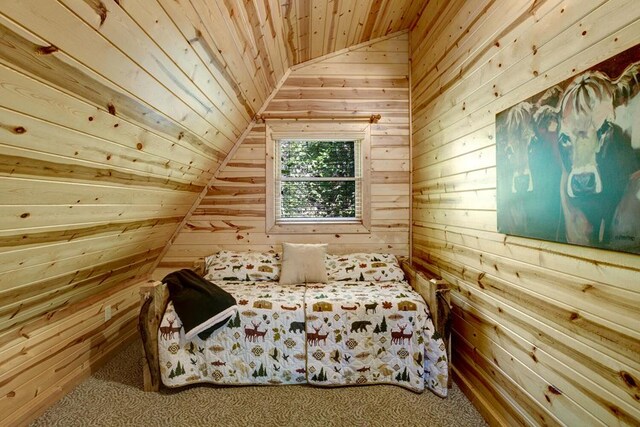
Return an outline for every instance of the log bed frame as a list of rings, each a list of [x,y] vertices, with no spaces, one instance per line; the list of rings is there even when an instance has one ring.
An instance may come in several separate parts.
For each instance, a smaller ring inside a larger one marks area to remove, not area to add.
[[[158,344],[158,330],[165,310],[169,300],[169,293],[166,285],[158,281],[151,281],[149,285],[140,288],[141,304],[138,326],[143,348],[143,391],[159,391],[161,382],[159,365]],[[431,311],[432,318],[435,329],[444,339],[449,362],[449,387],[451,387],[451,357],[450,334],[451,327],[449,289],[445,281],[431,276],[424,272],[415,270],[407,260],[401,260],[401,266],[410,284],[427,302]],[[194,264],[193,270],[201,276],[204,272],[204,262],[200,260]]]

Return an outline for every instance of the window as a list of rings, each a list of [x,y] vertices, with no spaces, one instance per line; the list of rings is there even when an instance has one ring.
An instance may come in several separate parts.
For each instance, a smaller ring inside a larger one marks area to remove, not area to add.
[[[368,232],[369,226],[369,140],[368,125],[357,124],[358,132],[349,131],[356,125],[352,123],[346,125],[347,129],[339,131],[324,123],[325,131],[311,132],[305,127],[299,131],[287,128],[287,132],[275,132],[271,123],[267,127],[267,230],[271,233],[357,233]],[[320,127],[315,123],[314,128]]]
[[[362,215],[361,195],[362,191],[362,181],[360,147],[360,140],[299,140],[283,139],[275,141],[276,180],[275,193],[276,222],[333,221],[360,220]]]

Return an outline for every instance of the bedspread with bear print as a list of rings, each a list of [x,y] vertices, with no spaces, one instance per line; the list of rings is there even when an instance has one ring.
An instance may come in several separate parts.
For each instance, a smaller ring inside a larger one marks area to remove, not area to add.
[[[309,383],[328,386],[385,383],[394,384],[420,392],[426,387],[441,397],[447,396],[448,367],[445,347],[442,339],[434,335],[434,329],[425,301],[405,282],[331,282],[327,284],[307,284],[305,299],[307,353],[307,378]]]
[[[406,282],[334,282],[296,286],[282,286],[275,282],[248,282],[214,281],[237,299],[239,310],[226,324],[204,341],[197,337],[187,341],[179,318],[170,302],[165,312],[158,333],[161,379],[166,386],[174,387],[203,382],[230,385],[263,384],[292,384],[309,383],[328,386],[386,383],[397,385],[420,392],[426,387],[443,398],[447,393],[448,366],[443,340],[436,336],[425,302]]]

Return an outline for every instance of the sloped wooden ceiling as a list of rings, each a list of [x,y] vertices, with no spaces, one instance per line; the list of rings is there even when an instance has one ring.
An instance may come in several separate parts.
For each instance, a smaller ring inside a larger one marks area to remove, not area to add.
[[[351,48],[347,51],[293,69],[264,112],[286,117],[306,115],[335,117],[347,113],[365,116],[380,113],[382,117],[379,123],[371,125],[371,233],[357,234],[319,233],[271,234],[265,227],[266,204],[265,139],[265,124],[254,126],[239,148],[210,185],[207,193],[183,227],[154,273],[155,278],[160,279],[170,272],[180,268],[188,268],[198,259],[220,250],[281,250],[280,242],[328,243],[331,254],[364,251],[393,253],[405,256],[409,255],[409,234],[410,184],[409,161],[409,99],[408,34],[405,32],[396,36]]]
[[[283,31],[289,63],[293,65],[361,43],[409,28],[414,24],[426,2],[418,0],[284,0],[282,4],[280,27]]]
[[[14,328],[45,313],[73,303],[132,277],[145,275],[175,229],[288,66],[273,42],[259,48],[250,27],[239,22],[245,15],[233,14],[219,2],[132,1],[1,1],[0,5],[0,273],[0,330]],[[248,55],[245,50],[266,52],[261,56]]]
[[[418,12],[418,1],[311,1],[173,0],[3,0],[0,4],[0,205],[2,216],[0,223],[0,328],[9,327],[108,288],[113,283],[145,274],[197,197],[292,64],[408,26]],[[29,297],[28,310],[23,299]]]
[[[408,27],[418,14],[420,2],[405,0],[328,1],[244,0],[1,0],[0,9],[0,372],[0,412],[21,420],[57,393],[59,382],[88,360],[93,361],[134,333],[137,296],[129,280],[146,276],[189,210],[293,64]],[[114,309],[112,322],[104,323],[103,313],[108,303]],[[55,375],[45,380],[38,376],[55,371]],[[55,355],[37,350],[57,348]]]

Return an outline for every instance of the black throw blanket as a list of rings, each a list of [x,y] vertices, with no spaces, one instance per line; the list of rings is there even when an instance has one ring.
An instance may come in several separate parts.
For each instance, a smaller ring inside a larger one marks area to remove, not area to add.
[[[185,330],[185,338],[190,339],[197,335],[204,340],[214,331],[224,325],[227,321],[237,310],[236,300],[233,296],[214,284],[204,279],[189,269],[183,269],[166,275],[162,281],[167,284],[176,313],[180,319]]]

